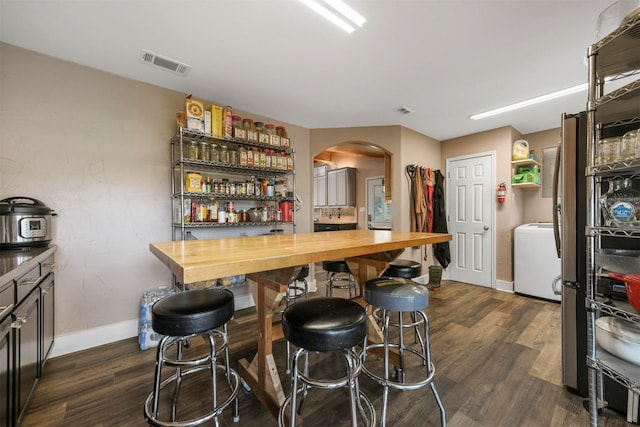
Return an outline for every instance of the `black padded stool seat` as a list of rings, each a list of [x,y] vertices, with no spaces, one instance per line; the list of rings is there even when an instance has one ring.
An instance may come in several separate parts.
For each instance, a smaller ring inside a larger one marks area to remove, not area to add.
[[[198,334],[218,327],[228,322],[234,314],[234,300],[233,293],[227,289],[200,289],[177,293],[164,298],[155,303],[152,308],[152,328],[159,334],[171,336],[187,336],[193,334]]]
[[[409,260],[404,260],[396,260],[390,263],[388,267],[383,274],[384,277],[394,277],[410,279],[418,277],[422,274],[422,267],[421,263],[415,261]]]
[[[303,281],[309,274],[309,265],[307,264],[305,265],[304,265],[294,280],[297,281]]]
[[[334,260],[330,261],[322,261],[322,268],[326,271],[337,273],[351,273],[347,263],[343,260]]]
[[[366,282],[364,288],[364,299],[367,303],[385,310],[404,312],[413,312],[421,310],[428,306],[428,288],[411,280],[402,278],[383,278],[373,279]]]
[[[320,297],[294,304],[285,310],[282,319],[282,326],[285,338],[296,346],[311,351],[331,352],[353,347],[363,342],[367,332],[367,317],[364,308],[358,304],[350,300],[340,298]]]

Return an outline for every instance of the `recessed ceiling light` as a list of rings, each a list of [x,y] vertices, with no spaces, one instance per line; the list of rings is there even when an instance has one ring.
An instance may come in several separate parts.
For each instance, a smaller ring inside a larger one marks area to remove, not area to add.
[[[366,20],[366,19],[342,0],[298,0],[328,20],[348,33],[352,33],[355,29],[351,23],[352,23],[361,28]],[[349,19],[350,23],[344,20],[344,18]],[[331,7],[330,8],[326,7],[325,4]]]
[[[470,116],[470,119],[475,120],[489,117],[522,108],[561,97],[579,92],[587,89],[587,83],[579,85],[529,99],[488,111]]]

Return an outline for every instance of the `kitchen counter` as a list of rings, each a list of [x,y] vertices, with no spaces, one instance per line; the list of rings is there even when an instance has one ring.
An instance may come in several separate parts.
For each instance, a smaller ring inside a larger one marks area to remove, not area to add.
[[[189,283],[229,276],[267,271],[333,259],[352,257],[387,251],[401,250],[407,247],[451,241],[451,235],[437,233],[354,230],[325,233],[304,233],[251,236],[198,240],[176,241],[150,244],[150,251],[162,262],[184,283]]]
[[[47,247],[36,247],[32,248],[0,250],[0,283],[5,283],[11,280],[16,279],[29,271],[35,265],[39,262],[44,260],[54,253],[57,248],[54,244]]]

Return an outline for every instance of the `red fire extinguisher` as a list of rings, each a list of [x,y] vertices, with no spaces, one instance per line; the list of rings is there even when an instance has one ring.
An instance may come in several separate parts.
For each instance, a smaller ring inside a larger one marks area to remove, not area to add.
[[[498,203],[503,203],[505,202],[506,190],[506,186],[504,182],[500,184],[499,185],[497,191],[497,199]]]

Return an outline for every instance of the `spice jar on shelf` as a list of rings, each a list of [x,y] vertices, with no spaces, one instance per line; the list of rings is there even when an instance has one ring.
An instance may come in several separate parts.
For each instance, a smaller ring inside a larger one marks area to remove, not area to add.
[[[269,144],[269,137],[266,132],[265,127],[263,122],[255,121],[254,125],[258,134],[258,142],[262,144]]]
[[[246,133],[246,139],[250,142],[258,142],[258,134],[254,123],[252,119],[250,118],[244,118],[242,121],[243,127]]]
[[[276,128],[274,124],[266,124],[265,127],[265,131],[269,136],[269,141],[268,143],[273,146],[280,146],[280,136],[278,136],[276,132]]]
[[[235,138],[245,140],[247,139],[246,131],[243,126],[242,118],[241,117],[237,115],[233,115],[232,117],[233,135]]]
[[[280,137],[280,146],[285,147],[290,147],[290,140],[288,137],[287,132],[284,126],[276,126],[276,131],[277,135]]]
[[[239,164],[238,153],[238,151],[236,150],[230,149],[229,152],[229,163],[233,165],[235,165]]]
[[[238,150],[238,164],[242,166],[247,166],[247,152],[246,148],[241,146]]]
[[[259,162],[258,166],[264,168],[266,165],[266,155],[265,150],[261,150],[257,153],[259,153]]]
[[[251,147],[251,149],[247,151],[247,166],[255,166],[255,163],[257,151],[257,147]]]
[[[198,158],[201,160],[209,161],[210,159],[210,145],[209,143],[205,141],[201,141],[199,144],[199,151]]]
[[[184,157],[187,158],[194,159],[198,159],[199,149],[198,145],[196,141],[189,141],[184,144],[185,153],[184,151]]]
[[[219,153],[217,144],[212,143],[210,146],[210,161],[217,162],[221,161],[220,160],[219,157]]]
[[[220,161],[221,162],[227,164],[230,162],[228,147],[229,146],[223,145],[222,146],[221,144],[219,153]]]
[[[272,167],[271,162],[271,151],[273,150],[267,149],[264,150],[265,154],[265,168],[270,168]]]

